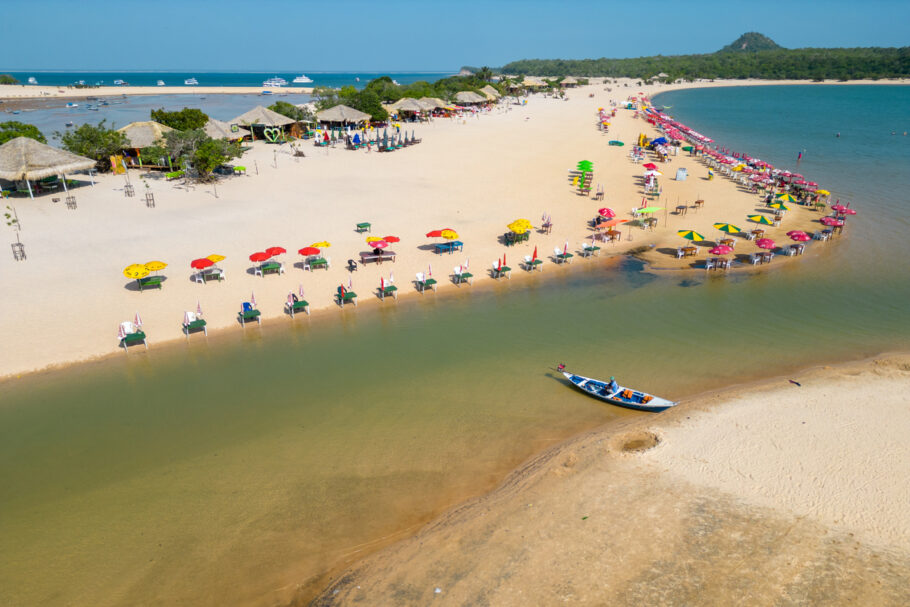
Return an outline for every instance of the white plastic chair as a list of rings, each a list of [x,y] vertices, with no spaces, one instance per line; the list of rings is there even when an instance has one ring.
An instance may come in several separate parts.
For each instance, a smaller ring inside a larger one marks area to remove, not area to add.
[[[678,247],[677,250],[676,254],[676,258],[679,259],[684,257],[684,253],[682,247]]]

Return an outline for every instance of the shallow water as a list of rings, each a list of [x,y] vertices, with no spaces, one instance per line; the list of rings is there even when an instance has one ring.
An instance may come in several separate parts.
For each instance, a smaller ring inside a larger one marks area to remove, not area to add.
[[[846,236],[793,264],[756,276],[650,275],[636,262],[574,264],[573,270],[461,292],[451,298],[416,297],[375,309],[347,310],[328,317],[282,321],[176,345],[5,382],[0,393],[0,601],[4,604],[205,604],[266,603],[290,596],[296,586],[408,530],[461,498],[490,488],[523,459],[570,435],[631,413],[599,403],[559,382],[551,368],[560,361],[581,373],[607,377],[672,398],[758,377],[795,374],[804,365],[861,357],[907,346],[910,329],[906,306],[910,290],[906,260],[907,189],[891,190],[909,177],[896,170],[875,173],[875,189],[854,181],[848,168],[858,154],[842,153],[802,172],[852,201],[861,214],[849,221]],[[688,91],[661,98],[682,120],[723,142],[738,121],[725,122],[723,108],[771,104],[758,89],[722,104],[701,118],[684,114]],[[777,134],[757,128],[746,142],[725,141],[778,163],[793,149],[788,141],[776,148]],[[885,110],[910,111],[907,87],[852,119],[880,120]],[[867,162],[884,165],[904,153],[887,137]],[[819,120],[832,88],[807,90]],[[828,143],[801,139],[810,159]],[[853,145],[845,125],[837,145]]]

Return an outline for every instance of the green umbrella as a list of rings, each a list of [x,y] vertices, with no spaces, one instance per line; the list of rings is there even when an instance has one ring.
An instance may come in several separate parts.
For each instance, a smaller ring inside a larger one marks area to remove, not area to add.
[[[650,207],[640,208],[635,210],[639,213],[651,213],[655,212],[659,210],[663,210],[663,207],[649,206]]]
[[[742,232],[739,227],[726,223],[716,223],[712,226],[722,232],[725,232],[729,234]]]
[[[776,202],[771,204],[770,203],[769,207],[772,208],[785,211],[790,209],[782,202]]]
[[[679,236],[685,239],[695,242],[699,242],[704,240],[704,236],[699,233],[692,230],[681,230],[677,232]]]
[[[577,169],[584,171],[591,171],[593,168],[593,163],[589,161],[580,161],[577,165]]]
[[[754,215],[748,216],[748,219],[756,223],[769,225],[773,225],[774,220],[765,215],[756,214]]]
[[[782,202],[797,202],[797,199],[788,193],[782,193],[775,196],[775,200]]]

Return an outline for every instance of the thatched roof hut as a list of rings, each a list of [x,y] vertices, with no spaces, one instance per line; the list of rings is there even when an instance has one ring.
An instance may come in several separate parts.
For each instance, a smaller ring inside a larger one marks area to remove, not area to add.
[[[463,91],[456,93],[455,98],[456,101],[463,104],[479,103],[483,103],[487,101],[485,98],[478,94],[471,91]]]
[[[488,84],[479,90],[488,96],[488,98],[497,99],[501,97],[501,95],[497,89]]]
[[[401,111],[405,111],[418,112],[425,111],[425,107],[417,100],[412,98],[403,98],[398,101],[390,105],[390,109]]]
[[[567,76],[562,80],[560,84],[563,86],[574,86],[578,85],[578,80],[575,78],[571,76]]]
[[[214,139],[225,139],[231,141],[243,138],[250,135],[250,130],[239,126],[235,124],[233,125],[211,118],[209,120],[203,129],[208,136]]]
[[[275,127],[287,126],[296,122],[295,120],[262,106],[256,106],[256,107],[241,115],[227,122],[230,124],[239,124],[250,126]]]
[[[526,76],[521,83],[522,86],[527,87],[540,87],[547,86],[546,83],[534,77]]]
[[[95,161],[46,144],[41,143],[33,139],[24,137],[18,137],[0,145],[0,178],[12,181],[33,181],[95,167]]]
[[[133,122],[119,129],[118,132],[125,134],[128,138],[130,143],[126,148],[136,149],[140,149],[149,147],[164,139],[164,134],[174,130],[173,128],[157,122],[151,121],[144,121],[142,122]]]
[[[315,118],[320,122],[358,123],[370,120],[370,115],[345,105],[341,104],[317,113]]]
[[[447,104],[442,100],[438,98],[422,97],[418,101],[425,109],[430,110],[446,107]]]

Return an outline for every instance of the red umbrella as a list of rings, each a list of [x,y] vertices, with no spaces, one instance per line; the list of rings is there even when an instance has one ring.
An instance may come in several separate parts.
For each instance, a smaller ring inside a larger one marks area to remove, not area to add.
[[[787,231],[786,235],[791,237],[795,235],[801,234],[805,234],[805,232],[801,230],[792,230],[788,232]]]
[[[299,250],[298,253],[303,256],[316,255],[320,254],[320,249],[313,247],[304,247]]]
[[[833,217],[824,217],[820,219],[821,223],[827,226],[844,226],[844,221],[840,220]]]
[[[428,238],[436,238],[441,237],[442,233],[442,230],[434,230],[432,231],[427,233],[426,236]]]
[[[374,248],[384,249],[384,248],[388,247],[388,242],[384,241],[385,240],[381,240],[377,241],[373,241],[369,243],[369,247],[370,246]]]
[[[191,266],[192,268],[201,270],[209,267],[215,264],[210,259],[204,258],[199,258],[201,259],[196,259],[191,262]]]
[[[810,180],[807,185],[815,187],[816,187],[819,185],[815,182],[811,182]]]
[[[760,248],[769,250],[775,248],[776,244],[772,239],[768,238],[761,238],[756,241],[756,245]]]
[[[840,204],[836,204],[831,206],[832,210],[839,212],[842,212],[849,208],[844,205]]]
[[[840,214],[847,215],[856,215],[857,211],[851,208],[847,207],[840,211]]]
[[[272,257],[272,255],[266,252],[257,252],[250,255],[249,259],[254,262],[259,262],[264,261]]]
[[[610,208],[605,207],[598,210],[599,216],[607,218],[614,218],[616,215],[615,211]]]
[[[285,248],[278,246],[267,248],[265,252],[272,256],[283,254],[287,252]]]
[[[537,246],[535,246],[532,257],[532,262],[536,260],[537,258],[538,253],[537,250]]]
[[[383,240],[389,243],[395,243],[400,242],[400,238],[396,236],[387,236],[383,237]]]
[[[649,170],[655,170],[659,168],[655,165],[656,164],[651,163],[647,163],[641,166],[646,169]]]
[[[710,254],[719,255],[724,255],[732,253],[734,250],[733,248],[727,245],[720,245],[712,248],[709,251]]]
[[[812,239],[807,233],[799,231],[795,231],[794,233],[790,234],[791,239],[798,242],[806,242]]]

